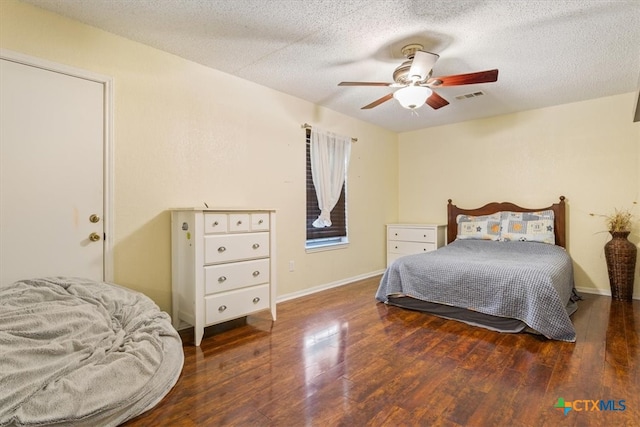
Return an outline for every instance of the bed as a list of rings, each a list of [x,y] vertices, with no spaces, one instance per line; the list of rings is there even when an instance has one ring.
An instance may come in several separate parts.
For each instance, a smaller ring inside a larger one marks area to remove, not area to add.
[[[182,370],[184,360],[181,339],[171,324],[170,318],[144,295],[113,284],[66,277],[53,277],[19,281],[0,288],[0,426],[72,425],[77,426],[115,426],[142,413],[156,405],[174,386]]]
[[[475,209],[460,209],[449,200],[447,207],[447,245],[431,252],[405,256],[395,261],[385,271],[376,294],[376,299],[383,303],[425,312],[502,332],[516,333],[524,331],[539,334],[551,339],[575,343],[575,330],[570,317],[577,308],[578,296],[575,291],[572,262],[566,250],[565,209],[565,197],[561,196],[559,202],[543,208],[524,208],[509,202],[491,203]]]

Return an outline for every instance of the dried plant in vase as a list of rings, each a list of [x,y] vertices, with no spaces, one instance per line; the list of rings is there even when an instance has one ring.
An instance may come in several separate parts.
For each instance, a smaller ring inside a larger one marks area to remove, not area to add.
[[[617,232],[630,232],[631,228],[633,215],[628,209],[619,210],[615,209],[613,214],[605,216],[607,228],[610,233]]]
[[[605,254],[612,298],[618,300],[631,301],[633,292],[635,273],[635,269],[637,254],[637,246],[627,239],[631,231],[633,222],[633,216],[630,210],[626,209],[619,210],[615,209],[613,214],[605,215],[605,222],[612,239],[605,244]]]

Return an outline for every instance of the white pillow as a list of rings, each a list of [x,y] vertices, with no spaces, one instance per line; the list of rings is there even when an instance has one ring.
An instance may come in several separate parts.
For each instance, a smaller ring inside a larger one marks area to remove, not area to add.
[[[465,239],[488,240],[498,241],[500,238],[501,216],[499,212],[494,214],[478,216],[464,215],[458,215],[456,219],[457,225],[457,239]]]
[[[554,213],[551,209],[537,212],[502,212],[501,231],[500,241],[515,241],[538,242],[551,244],[555,244]]]

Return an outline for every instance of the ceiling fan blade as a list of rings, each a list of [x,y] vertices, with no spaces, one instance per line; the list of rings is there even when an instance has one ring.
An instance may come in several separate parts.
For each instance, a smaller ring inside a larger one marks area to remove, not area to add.
[[[427,97],[426,104],[427,104],[434,109],[438,109],[445,106],[449,104],[450,103],[435,92],[434,91],[428,99]]]
[[[375,107],[393,98],[393,93],[390,93],[367,105],[361,108],[362,109],[370,109]]]
[[[415,52],[408,75],[408,79],[419,81],[423,81],[427,77],[434,66],[439,57],[439,55],[429,52],[419,50]]]
[[[394,83],[374,82],[341,82],[337,85],[340,86],[384,86],[388,87]]]
[[[430,86],[436,87],[445,86],[453,86],[494,82],[498,80],[498,69],[494,69],[490,70],[472,73],[430,78],[426,83]]]

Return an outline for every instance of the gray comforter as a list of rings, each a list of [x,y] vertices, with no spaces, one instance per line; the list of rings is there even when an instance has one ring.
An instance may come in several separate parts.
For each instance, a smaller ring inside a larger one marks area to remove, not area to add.
[[[549,244],[529,242],[502,242],[475,240],[458,240],[433,252],[403,257],[397,260],[385,272],[376,295],[378,301],[387,302],[389,296],[396,295],[408,296],[421,300],[464,308],[491,315],[521,320],[534,330],[551,339],[574,342],[576,337],[575,330],[569,316],[578,307],[572,298],[574,294],[573,269],[571,259],[563,248]]]
[[[168,315],[164,313],[146,296],[114,285],[67,278],[51,278],[21,281],[0,288],[0,426],[41,425],[117,425],[155,406],[175,384],[181,372],[184,358],[180,337],[172,326]]]

